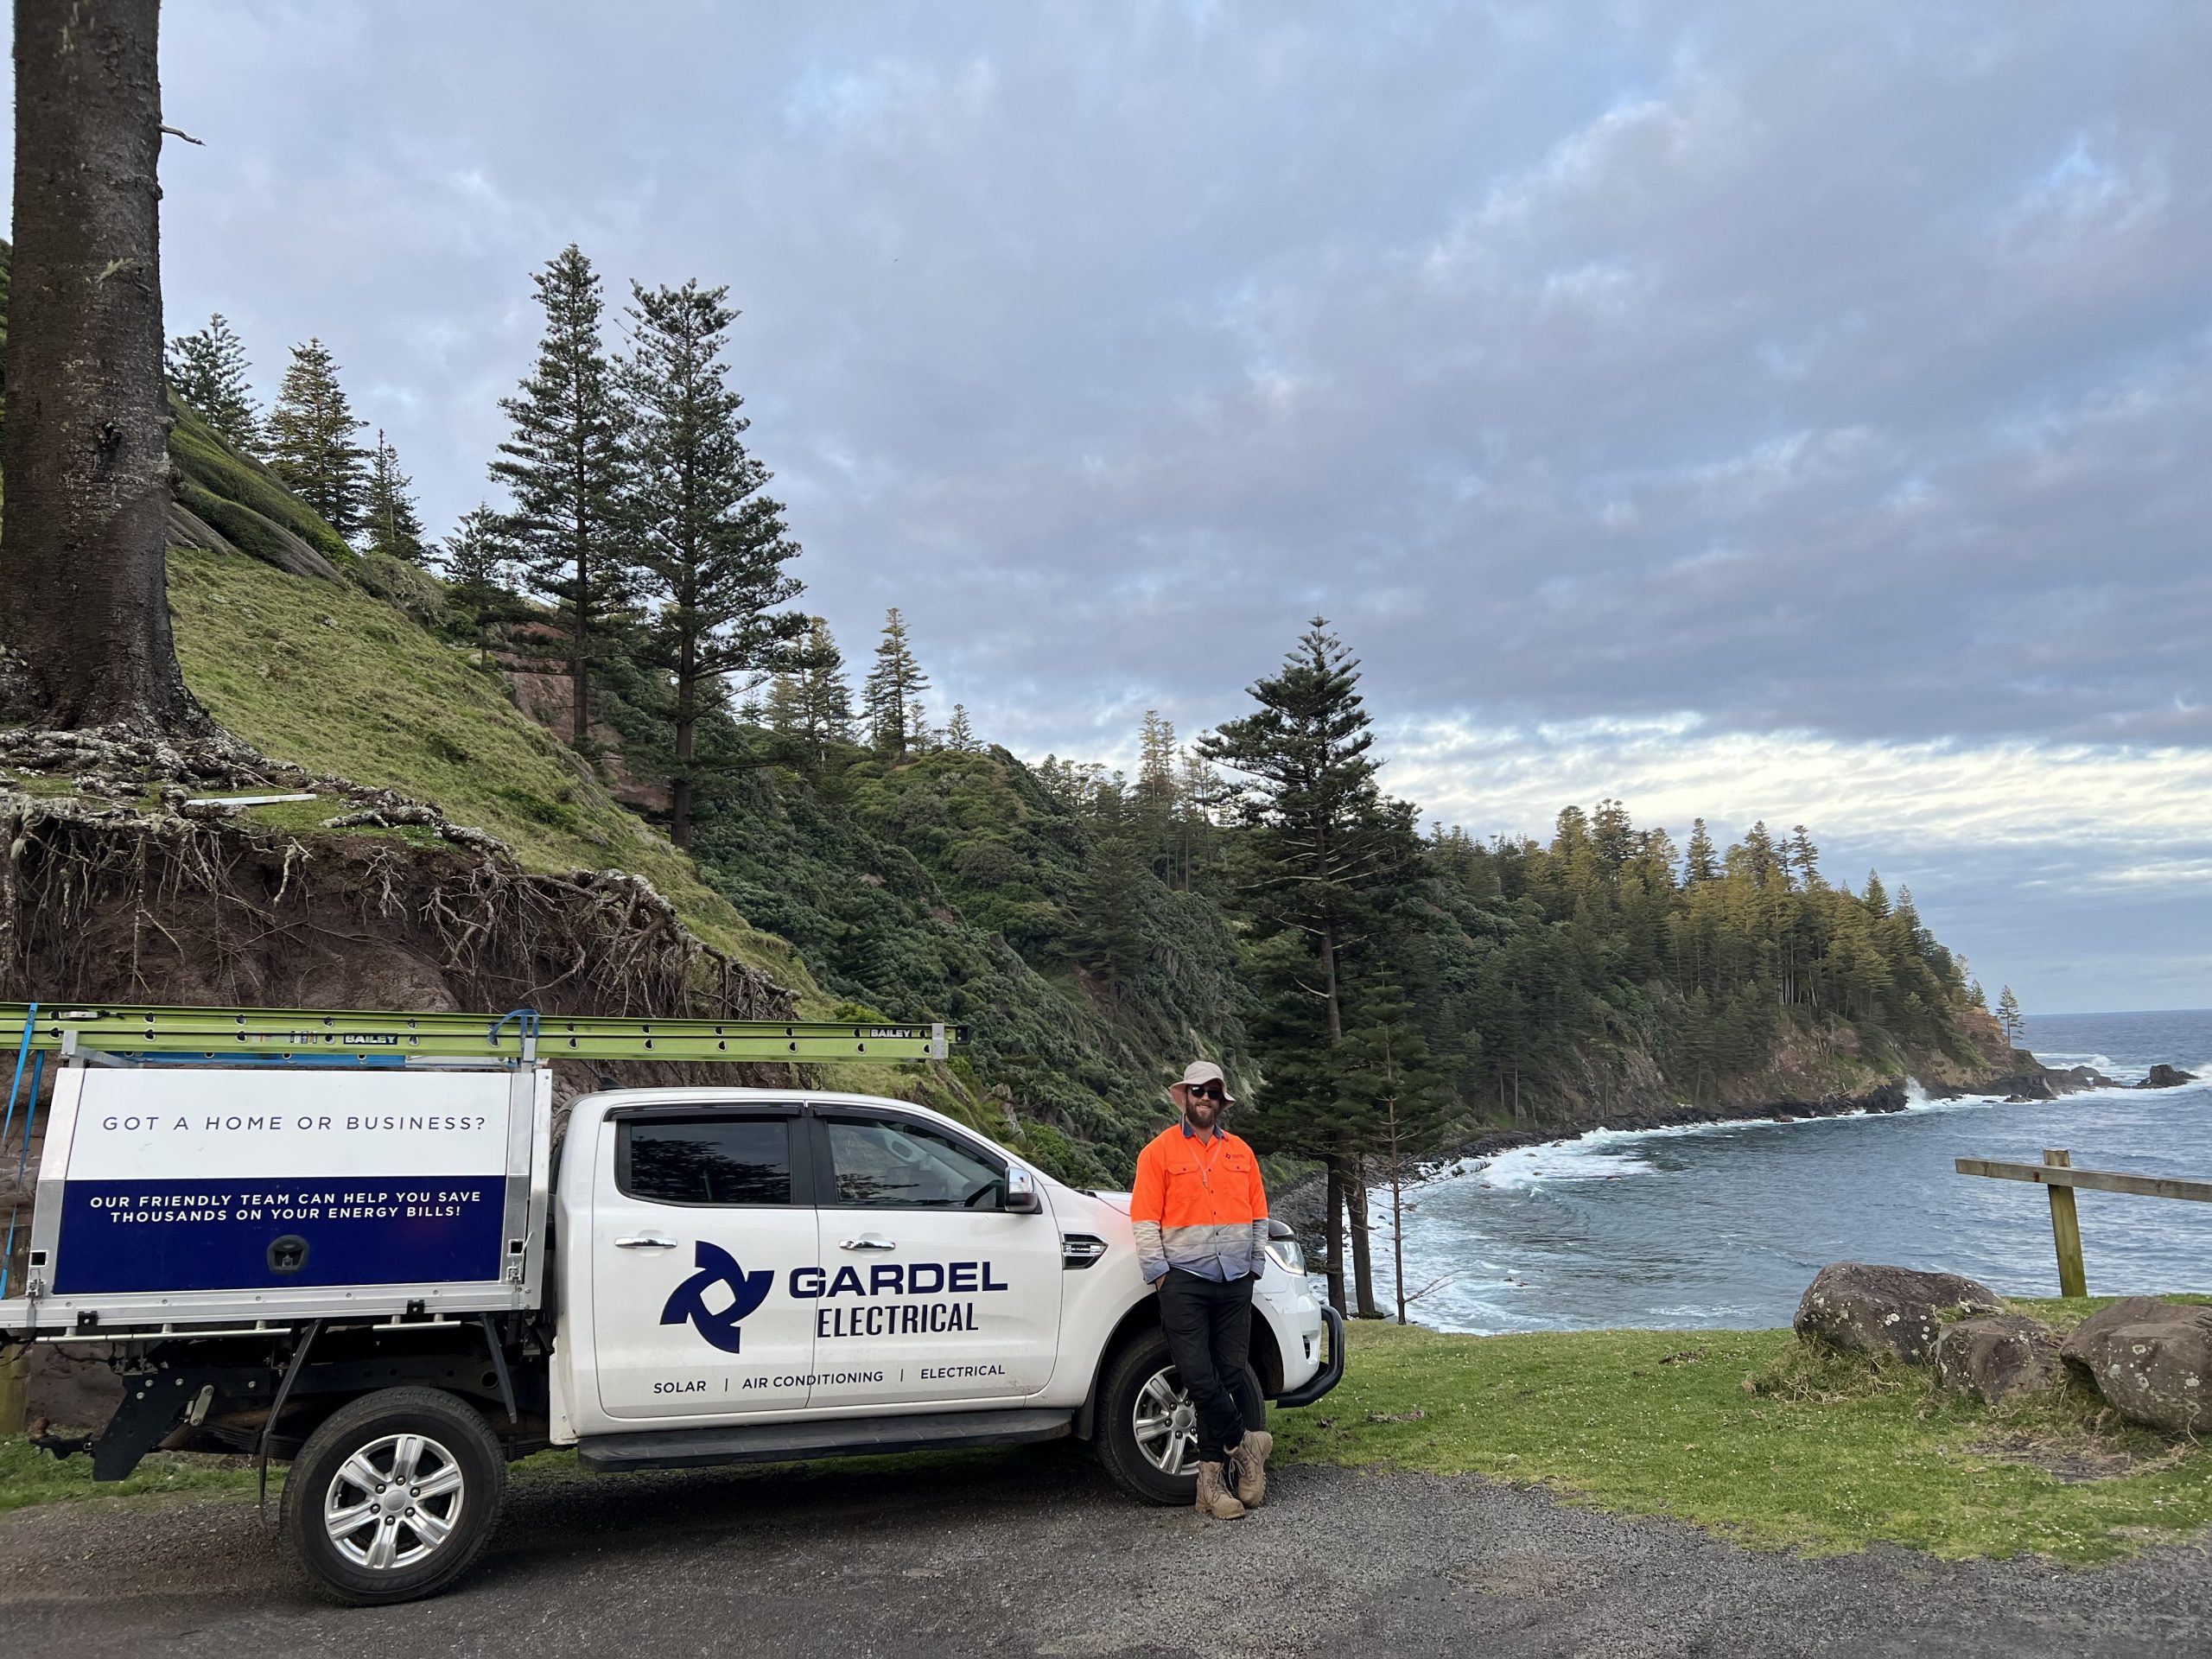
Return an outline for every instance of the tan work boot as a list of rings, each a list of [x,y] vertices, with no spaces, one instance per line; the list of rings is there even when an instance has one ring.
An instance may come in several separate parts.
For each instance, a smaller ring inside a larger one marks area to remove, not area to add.
[[[1196,1507],[1200,1514],[1219,1520],[1239,1519],[1244,1513],[1244,1505],[1227,1489],[1223,1463],[1209,1462],[1200,1464],[1197,1485]]]
[[[1248,1430],[1229,1456],[1229,1471],[1234,1484],[1235,1496],[1246,1509],[1256,1509],[1264,1502],[1267,1488],[1266,1460],[1272,1452],[1272,1434],[1264,1431]]]

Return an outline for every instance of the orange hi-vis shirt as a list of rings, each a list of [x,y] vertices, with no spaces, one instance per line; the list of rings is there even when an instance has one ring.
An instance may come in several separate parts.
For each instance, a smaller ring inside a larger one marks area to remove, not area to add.
[[[1264,1268],[1268,1232],[1267,1200],[1257,1160],[1249,1146],[1236,1135],[1217,1130],[1209,1142],[1179,1120],[1146,1145],[1138,1160],[1130,1212],[1143,1277],[1153,1283],[1175,1267],[1220,1282],[1259,1274]]]

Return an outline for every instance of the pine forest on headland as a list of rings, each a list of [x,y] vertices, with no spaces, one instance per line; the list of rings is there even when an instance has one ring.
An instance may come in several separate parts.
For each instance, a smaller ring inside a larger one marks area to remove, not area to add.
[[[1611,800],[1562,810],[1548,841],[1421,823],[1415,804],[1390,797],[1351,650],[1317,618],[1272,672],[1192,742],[1148,714],[1133,774],[1058,756],[1027,763],[989,741],[926,672],[927,646],[893,608],[865,660],[853,660],[802,601],[799,527],[786,523],[724,358],[738,313],[721,288],[632,288],[617,317],[588,257],[572,245],[536,276],[544,339],[505,410],[511,434],[487,465],[497,493],[430,546],[391,433],[365,443],[332,350],[313,339],[296,349],[270,411],[255,403],[244,343],[221,317],[171,343],[181,506],[225,546],[289,573],[358,585],[493,674],[632,810],[660,825],[752,926],[788,942],[816,982],[852,1015],[965,1022],[972,1041],[937,1082],[1046,1167],[1084,1185],[1124,1185],[1141,1142],[1165,1121],[1164,1079],[1196,1052],[1220,1059],[1243,1103],[1236,1123],[1266,1154],[1325,1169],[1332,1215],[1350,1215],[1365,1292],[1366,1186],[1379,1164],[1442,1154],[1486,1127],[1565,1133],[1606,1121],[1862,1090],[1905,1073],[1967,1077],[2005,1065],[2005,1046],[1963,964],[1923,925],[1907,893],[1830,880],[1806,829],[1753,825],[1725,846],[1698,820],[1681,843]]]

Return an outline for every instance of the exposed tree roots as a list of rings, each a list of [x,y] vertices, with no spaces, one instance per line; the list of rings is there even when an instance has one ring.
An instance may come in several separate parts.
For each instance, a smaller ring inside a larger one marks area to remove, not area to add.
[[[795,998],[772,979],[700,941],[649,882],[621,871],[530,874],[494,837],[450,823],[432,805],[270,762],[233,743],[33,730],[0,732],[0,766],[72,778],[79,795],[40,798],[0,784],[0,998],[252,1006],[500,1011],[527,1005],[550,1013],[771,1019],[790,1017]],[[328,827],[416,825],[436,832],[443,846],[338,833],[300,836],[239,821],[226,809],[187,809],[192,796],[210,789],[308,790],[348,804]],[[607,1067],[627,1081],[664,1081],[675,1067]]]

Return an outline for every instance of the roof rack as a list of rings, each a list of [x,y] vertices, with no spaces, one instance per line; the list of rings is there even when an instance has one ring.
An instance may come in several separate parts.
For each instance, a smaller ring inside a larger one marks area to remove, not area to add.
[[[412,1059],[527,1062],[550,1059],[817,1063],[942,1059],[967,1036],[966,1027],[944,1024],[742,1020],[552,1015],[522,1007],[504,1014],[0,1002],[0,1050],[73,1056],[80,1052],[166,1058],[177,1060],[402,1064]]]

